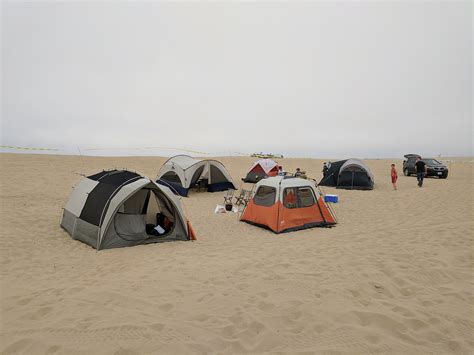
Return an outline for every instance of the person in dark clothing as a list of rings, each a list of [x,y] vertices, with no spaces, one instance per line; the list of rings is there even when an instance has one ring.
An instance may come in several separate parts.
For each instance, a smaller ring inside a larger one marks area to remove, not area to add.
[[[420,187],[422,187],[423,183],[423,180],[426,174],[427,170],[426,163],[419,158],[417,158],[415,165],[416,169],[418,185]]]
[[[323,175],[323,177],[326,177],[327,173],[329,169],[326,162],[324,162],[323,167],[323,171],[322,169]]]

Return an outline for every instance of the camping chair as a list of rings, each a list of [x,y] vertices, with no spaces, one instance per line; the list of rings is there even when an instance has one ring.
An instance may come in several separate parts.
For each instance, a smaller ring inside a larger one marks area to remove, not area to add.
[[[246,191],[245,189],[241,189],[241,190],[238,196],[235,196],[235,204],[238,206],[242,204],[243,202],[244,195],[244,191]]]
[[[251,195],[252,191],[250,190],[245,190],[244,195],[243,202],[244,206],[248,206],[247,205],[251,198]]]
[[[234,193],[234,190],[229,188],[224,196],[224,205],[232,204],[233,197]]]
[[[250,190],[242,189],[239,195],[235,197],[236,201],[235,204],[238,206],[242,205],[246,206],[250,200],[251,192]]]

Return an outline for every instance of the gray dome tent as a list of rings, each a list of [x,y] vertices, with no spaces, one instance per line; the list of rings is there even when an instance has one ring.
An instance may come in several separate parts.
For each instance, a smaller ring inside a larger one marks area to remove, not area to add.
[[[167,160],[160,169],[157,178],[157,182],[166,186],[170,186],[175,191],[182,196],[187,196],[190,188],[200,181],[204,183],[209,192],[223,191],[236,188],[231,177],[222,163],[216,160],[209,159],[201,160],[185,155],[177,155]]]
[[[323,179],[319,183],[320,186],[330,186],[343,189],[373,190],[374,184],[374,177],[371,171],[365,163],[359,159],[353,158],[351,159],[343,160],[332,163]]]
[[[151,180],[136,173],[124,170],[112,170],[101,172],[84,178],[75,186],[63,211],[61,225],[73,238],[81,241],[99,250],[104,249],[175,240],[186,240],[195,239],[194,233],[184,214],[179,200],[169,188],[157,184]],[[164,228],[165,232],[160,235],[154,232],[154,226],[159,224]]]

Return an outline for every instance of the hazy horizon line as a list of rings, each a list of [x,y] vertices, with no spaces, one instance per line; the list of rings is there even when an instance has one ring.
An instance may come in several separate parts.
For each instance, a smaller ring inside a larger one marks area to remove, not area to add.
[[[172,154],[168,155],[162,154],[146,154],[142,155],[132,154],[92,154],[82,153],[62,152],[59,150],[23,150],[17,151],[13,150],[9,151],[1,147],[0,154],[38,155],[42,155],[80,157],[118,158],[131,158],[135,157],[140,158],[150,158],[154,157],[159,158],[169,158],[178,155],[188,155],[196,158],[200,158],[204,159],[217,157],[221,158],[242,157],[251,158],[251,154],[235,154],[231,155],[223,153],[219,155],[219,152],[200,155],[201,154],[188,154],[184,152],[177,154]],[[283,158],[274,157],[275,160],[282,159],[304,159],[327,160],[355,158],[366,160],[401,159],[399,160],[405,159],[403,156],[364,156],[342,155],[328,156],[306,155],[283,155]],[[474,158],[474,154],[470,155],[421,155],[425,157],[444,159],[449,158]]]

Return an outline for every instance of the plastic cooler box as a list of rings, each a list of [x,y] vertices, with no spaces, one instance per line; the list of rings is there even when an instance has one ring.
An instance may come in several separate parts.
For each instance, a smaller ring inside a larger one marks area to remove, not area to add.
[[[324,197],[324,201],[327,202],[338,203],[338,195],[325,195]]]

